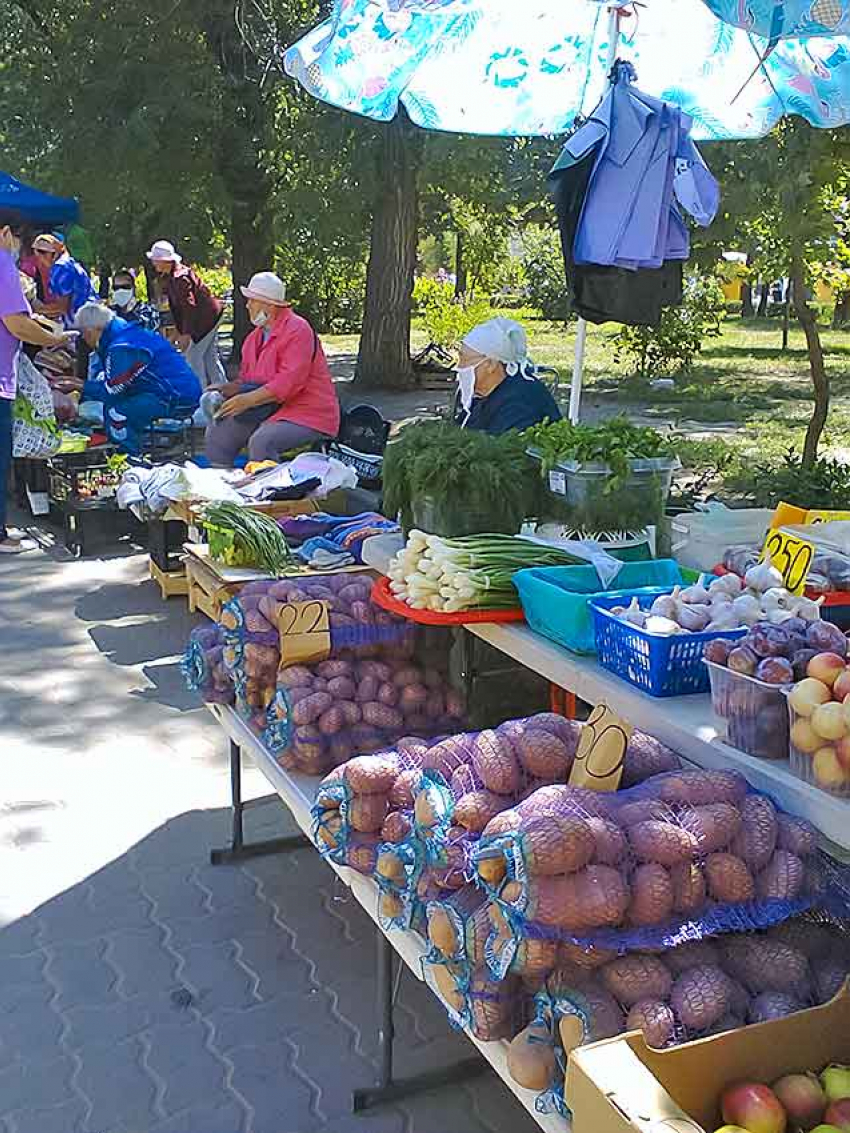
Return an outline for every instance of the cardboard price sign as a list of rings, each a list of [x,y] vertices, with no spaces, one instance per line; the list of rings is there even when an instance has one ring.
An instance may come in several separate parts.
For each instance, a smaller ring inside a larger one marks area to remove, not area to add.
[[[621,780],[626,751],[634,729],[605,705],[601,703],[593,710],[582,732],[569,780],[569,785],[583,787],[602,792],[617,791]]]
[[[280,668],[298,664],[307,664],[327,659],[331,651],[329,605],[327,601],[314,600],[300,603],[286,603],[280,607],[277,620],[280,637]]]
[[[783,575],[783,583],[787,590],[797,596],[804,592],[806,581],[815,551],[814,545],[806,540],[779,530],[772,530],[768,534],[764,544],[761,556],[762,561],[769,553],[771,564]]]

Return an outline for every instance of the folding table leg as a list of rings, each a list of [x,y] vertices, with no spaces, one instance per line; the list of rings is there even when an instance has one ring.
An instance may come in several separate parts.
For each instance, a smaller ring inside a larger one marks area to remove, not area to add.
[[[480,1056],[460,1060],[449,1066],[441,1067],[402,1079],[395,1079],[393,1071],[394,1005],[397,982],[395,978],[395,952],[385,934],[377,928],[377,991],[379,1070],[378,1082],[375,1086],[353,1090],[352,1111],[358,1113],[382,1104],[387,1104],[429,1090],[462,1082],[489,1069],[487,1062]]]
[[[246,843],[244,837],[243,816],[245,809],[279,798],[275,793],[254,799],[243,800],[241,781],[241,751],[237,743],[230,740],[230,768],[232,807],[232,833],[230,846],[211,850],[210,855],[211,864],[218,865],[274,853],[290,851],[311,845],[309,839],[302,834],[286,836],[274,839]]]

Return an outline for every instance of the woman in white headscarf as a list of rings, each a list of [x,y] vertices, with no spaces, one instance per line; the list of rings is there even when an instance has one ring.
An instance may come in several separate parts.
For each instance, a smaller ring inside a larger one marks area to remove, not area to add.
[[[528,357],[526,334],[523,327],[513,320],[497,317],[477,326],[463,339],[457,372],[461,410],[459,420],[461,427],[480,430],[495,435],[512,430],[523,430],[545,420],[560,421],[561,413],[547,386],[534,376],[534,368]]]

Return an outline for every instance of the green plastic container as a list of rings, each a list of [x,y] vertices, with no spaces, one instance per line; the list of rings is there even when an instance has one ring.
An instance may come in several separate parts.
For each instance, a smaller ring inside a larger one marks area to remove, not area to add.
[[[517,572],[512,579],[519,593],[527,622],[534,631],[577,653],[592,654],[596,652],[594,621],[589,601],[603,594],[626,592],[630,594],[662,594],[697,578],[696,574],[682,570],[673,559],[660,559],[641,562],[625,562],[609,590],[604,587],[594,567],[590,565],[534,568]]]

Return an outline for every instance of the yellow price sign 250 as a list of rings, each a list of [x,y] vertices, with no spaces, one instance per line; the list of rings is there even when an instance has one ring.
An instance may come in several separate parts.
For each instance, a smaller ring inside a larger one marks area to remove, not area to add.
[[[773,530],[768,533],[761,555],[762,560],[769,554],[771,563],[783,575],[783,584],[792,594],[799,595],[803,593],[815,551],[814,544],[780,530]]]

